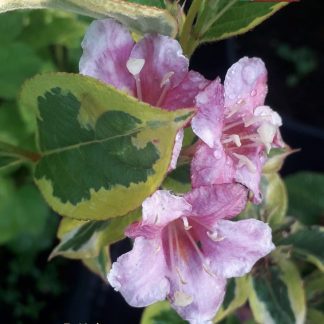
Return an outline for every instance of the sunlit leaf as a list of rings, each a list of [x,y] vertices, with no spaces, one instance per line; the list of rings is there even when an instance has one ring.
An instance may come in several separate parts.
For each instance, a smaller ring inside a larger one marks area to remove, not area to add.
[[[61,215],[86,220],[99,220],[124,215],[140,206],[144,199],[155,191],[163,180],[167,172],[171,158],[175,137],[179,129],[185,125],[192,116],[193,111],[188,108],[170,112],[147,105],[115,89],[92,78],[79,75],[65,74],[49,74],[36,77],[26,83],[21,96],[23,105],[34,110],[37,117],[39,147],[42,157],[35,166],[35,180],[49,205]]]

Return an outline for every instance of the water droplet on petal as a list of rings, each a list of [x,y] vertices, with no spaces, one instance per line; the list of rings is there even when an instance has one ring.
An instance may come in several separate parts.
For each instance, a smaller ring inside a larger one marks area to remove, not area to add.
[[[253,89],[250,94],[252,96],[250,97],[255,97],[257,94],[257,90],[255,89]]]

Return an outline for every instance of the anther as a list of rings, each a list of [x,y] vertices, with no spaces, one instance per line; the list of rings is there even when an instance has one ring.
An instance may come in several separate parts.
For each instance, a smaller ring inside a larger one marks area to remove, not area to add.
[[[239,167],[246,166],[250,172],[255,173],[257,170],[256,166],[253,163],[250,159],[243,155],[235,153],[231,153],[239,160]]]
[[[129,72],[134,76],[136,87],[137,94],[137,98],[140,100],[142,100],[142,96],[141,81],[139,75],[139,74],[143,68],[145,61],[144,59],[129,59],[126,64],[126,66]]]

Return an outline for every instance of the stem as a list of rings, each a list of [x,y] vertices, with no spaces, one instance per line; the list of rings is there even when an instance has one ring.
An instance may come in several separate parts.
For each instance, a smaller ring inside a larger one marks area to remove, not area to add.
[[[186,48],[187,50],[187,45],[191,38],[192,27],[195,19],[200,8],[203,2],[203,0],[193,0],[193,1],[190,7],[181,32],[180,39],[180,43],[182,47],[184,50],[185,54],[188,54]]]
[[[7,155],[17,157],[19,157],[25,160],[28,160],[34,162],[38,161],[41,157],[42,156],[38,153],[31,151],[25,150],[13,145],[5,143],[1,141],[0,142],[0,155],[2,151],[3,152]]]

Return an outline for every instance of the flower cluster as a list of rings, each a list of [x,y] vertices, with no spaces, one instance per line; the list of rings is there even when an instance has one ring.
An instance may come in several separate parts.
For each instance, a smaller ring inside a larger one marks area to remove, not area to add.
[[[82,44],[84,52],[80,62],[80,72],[106,82],[144,102],[169,110],[194,107],[198,110],[190,125],[198,138],[192,149],[191,177],[193,190],[183,195],[176,195],[161,189],[143,202],[141,221],[133,224],[127,228],[126,235],[134,239],[133,250],[119,257],[113,265],[108,277],[110,284],[121,293],[131,306],[143,307],[167,298],[178,313],[191,323],[207,323],[212,319],[223,300],[227,278],[241,276],[249,272],[256,262],[274,249],[269,225],[254,219],[230,221],[243,210],[249,197],[255,204],[262,200],[259,187],[262,168],[272,147],[279,147],[284,144],[278,130],[281,123],[280,116],[264,103],[267,90],[267,73],[263,62],[257,58],[242,58],[229,69],[223,86],[219,79],[210,82],[196,72],[188,71],[189,63],[176,40],[160,35],[146,35],[136,43],[127,29],[113,19],[94,21],[88,31]],[[183,132],[179,131],[169,169],[175,168],[182,144]]]

